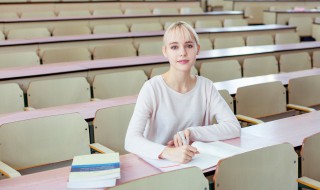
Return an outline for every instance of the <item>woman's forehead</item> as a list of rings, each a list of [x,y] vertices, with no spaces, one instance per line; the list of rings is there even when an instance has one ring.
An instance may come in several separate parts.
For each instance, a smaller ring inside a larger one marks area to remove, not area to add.
[[[165,41],[165,43],[168,44],[176,42],[184,43],[187,42],[195,42],[195,40],[193,36],[189,30],[187,29],[180,28],[176,28],[168,32]]]

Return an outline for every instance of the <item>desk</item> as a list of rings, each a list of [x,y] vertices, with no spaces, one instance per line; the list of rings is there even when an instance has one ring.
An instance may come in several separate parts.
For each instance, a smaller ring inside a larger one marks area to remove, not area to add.
[[[91,47],[92,51],[94,46],[101,45],[108,43],[119,43],[123,42],[132,43],[137,47],[141,41],[152,40],[157,40],[161,41],[164,35],[164,31],[156,31],[154,32],[134,32],[114,34],[92,34],[88,35],[68,36],[55,36],[47,38],[42,38],[27,40],[8,40],[0,41],[0,47],[3,48],[9,46],[25,46],[24,50],[27,51],[27,50],[34,51],[34,49],[29,49],[27,45],[38,45],[38,49],[44,48],[50,44],[54,43],[56,47],[61,47],[62,45],[65,47],[70,47],[75,45],[85,47]],[[245,37],[253,35],[259,35],[268,34],[273,36],[277,33],[295,32],[297,28],[293,26],[281,25],[271,25],[266,25],[246,26],[236,27],[216,28],[196,29],[196,32],[199,34],[200,38],[208,38],[212,40],[219,37],[225,37],[240,36]]]
[[[251,150],[285,142],[292,143],[294,147],[299,147],[302,145],[303,139],[313,134],[320,132],[319,124],[320,120],[320,111],[314,112],[292,117],[274,121],[253,126],[242,129],[242,137],[225,141],[230,144]],[[25,189],[41,190],[45,189],[47,190],[66,189],[66,184],[70,168],[71,167],[64,167],[62,168],[31,174],[16,178],[0,180],[0,186],[2,190]],[[145,162],[133,154],[127,154],[120,156],[121,166],[121,179],[116,182],[118,184],[156,174],[161,172]],[[213,167],[211,171],[216,170]]]
[[[8,83],[12,82],[20,84],[21,87],[25,93],[30,82],[31,81],[64,77],[74,77],[79,76],[86,77],[91,85],[92,84],[94,76],[98,74],[128,70],[134,70],[143,69],[149,77],[152,68],[168,64],[168,60],[163,56],[147,56],[131,57],[99,60],[63,63],[59,63],[28,67],[4,68],[0,70],[0,83]],[[304,42],[306,43],[279,45],[272,45],[253,47],[248,46],[235,48],[201,51],[197,58],[196,65],[196,69],[200,68],[201,63],[206,62],[229,60],[238,60],[241,64],[245,58],[251,58],[261,56],[273,55],[277,57],[283,53],[306,52],[312,53],[312,52],[320,49],[320,42]]]

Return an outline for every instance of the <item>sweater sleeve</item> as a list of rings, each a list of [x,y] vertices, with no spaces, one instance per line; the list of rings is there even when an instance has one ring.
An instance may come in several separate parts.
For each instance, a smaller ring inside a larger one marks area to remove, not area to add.
[[[208,118],[204,118],[208,121],[208,126],[197,126],[188,128],[191,132],[191,137],[190,137],[192,141],[198,141],[207,142],[221,140],[229,139],[233,138],[240,137],[241,131],[241,127],[238,121],[226,102],[225,101],[220,94],[212,84],[212,88],[210,88],[210,92],[208,95],[207,110],[206,110]],[[215,116],[218,124],[212,124],[212,120]]]
[[[136,154],[142,157],[146,157],[155,159],[159,159],[158,155],[159,156],[165,147],[164,145],[153,142],[147,139],[143,134],[147,131],[146,127],[152,116],[154,112],[156,105],[155,95],[153,90],[151,84],[147,81],[143,86],[138,96],[134,111],[127,130],[125,141],[125,149],[129,152]]]

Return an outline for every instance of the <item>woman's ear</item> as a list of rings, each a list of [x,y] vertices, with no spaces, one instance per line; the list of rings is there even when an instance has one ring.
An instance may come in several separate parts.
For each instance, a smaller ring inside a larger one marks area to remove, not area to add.
[[[197,54],[195,55],[198,55],[200,51],[200,45],[197,45]]]
[[[166,46],[164,46],[166,45],[162,46],[162,52],[165,57],[167,57]]]

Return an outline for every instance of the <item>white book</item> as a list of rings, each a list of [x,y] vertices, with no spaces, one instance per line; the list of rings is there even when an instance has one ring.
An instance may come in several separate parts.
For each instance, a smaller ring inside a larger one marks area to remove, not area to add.
[[[246,152],[246,150],[229,144],[218,141],[214,141],[216,142],[205,143],[201,142],[195,142],[190,146],[196,147],[200,153],[195,155],[193,159],[189,162],[185,164],[182,164],[162,159],[158,159],[142,158],[150,164],[158,168],[163,172],[175,170],[188,167],[196,166],[203,170],[216,166],[220,159],[228,157],[245,152]]]
[[[68,180],[68,188],[93,188],[110,187],[115,185],[116,179],[120,179],[120,164],[119,153],[109,153],[107,154],[93,154],[87,155],[75,156],[72,163],[71,169]]]

